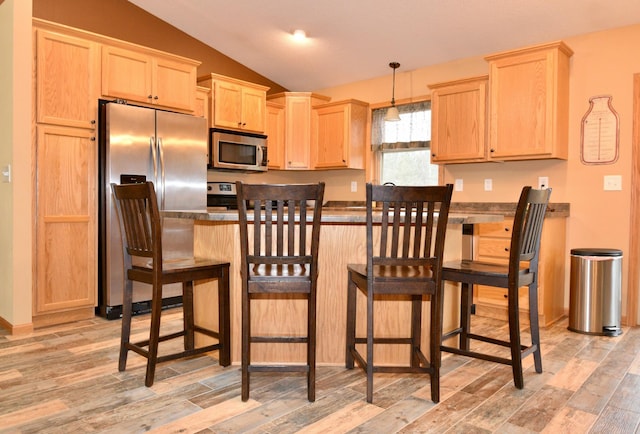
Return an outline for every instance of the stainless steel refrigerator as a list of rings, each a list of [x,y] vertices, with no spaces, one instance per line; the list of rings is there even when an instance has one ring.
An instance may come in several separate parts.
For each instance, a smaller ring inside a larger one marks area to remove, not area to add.
[[[158,196],[158,203],[161,210],[206,210],[207,180],[207,147],[208,133],[206,119],[188,115],[113,102],[100,101],[99,152],[100,157],[99,276],[99,314],[110,319],[120,318],[124,285],[123,254],[120,226],[113,200],[110,183],[123,183],[152,181]],[[163,218],[163,258],[192,256],[193,252],[193,222],[187,220]],[[150,308],[151,286],[136,282],[133,291],[134,313],[148,312]],[[165,285],[163,289],[163,300],[165,305],[175,305],[181,302],[181,285]]]

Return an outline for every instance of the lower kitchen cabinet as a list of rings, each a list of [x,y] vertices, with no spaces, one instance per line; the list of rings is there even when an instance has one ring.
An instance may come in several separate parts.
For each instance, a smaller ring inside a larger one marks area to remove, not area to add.
[[[97,291],[97,145],[94,131],[86,129],[45,125],[38,125],[36,129],[37,138],[36,151],[36,179],[37,183],[36,198],[36,278],[33,301],[33,321],[35,327],[93,317]]]
[[[547,326],[558,320],[564,315],[565,274],[565,259],[566,219],[561,217],[545,218],[541,241],[539,261],[538,303],[539,317],[540,326]],[[482,261],[507,264],[509,253],[512,226],[513,222],[511,218],[505,218],[504,222],[479,224],[475,238],[474,258]],[[507,289],[478,285],[474,289],[474,300],[477,315],[507,320]],[[522,287],[520,291],[519,303],[522,323],[528,323],[529,308],[527,287]]]

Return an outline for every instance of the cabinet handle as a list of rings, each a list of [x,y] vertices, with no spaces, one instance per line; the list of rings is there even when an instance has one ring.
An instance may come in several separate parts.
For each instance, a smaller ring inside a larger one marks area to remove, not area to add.
[[[96,141],[96,137],[94,136],[93,136],[89,139],[92,141]]]
[[[96,120],[94,119],[93,119],[89,122],[93,125],[94,124],[96,124]]]
[[[432,153],[432,157],[436,157],[436,154],[434,153]]]
[[[153,97],[153,95],[148,95],[148,99],[152,99]]]
[[[509,248],[504,248],[505,252],[509,252]]]
[[[490,149],[491,154],[492,153],[495,152],[495,149],[491,148],[493,149]]]
[[[157,100],[160,98],[156,95],[155,97],[154,95],[154,99]]]
[[[504,228],[506,232],[509,232],[509,228],[507,227]]]
[[[507,296],[509,295],[505,294],[503,296],[505,299],[509,297]]]

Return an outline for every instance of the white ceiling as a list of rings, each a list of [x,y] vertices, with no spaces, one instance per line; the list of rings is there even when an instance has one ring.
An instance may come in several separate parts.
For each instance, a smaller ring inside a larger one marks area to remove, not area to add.
[[[313,91],[390,74],[389,62],[398,61],[402,72],[462,58],[484,55],[529,45],[553,41],[590,32],[640,23],[640,0],[223,0],[128,0],[136,5],[291,91]],[[304,44],[295,43],[289,33],[296,28],[305,29],[309,37]]]

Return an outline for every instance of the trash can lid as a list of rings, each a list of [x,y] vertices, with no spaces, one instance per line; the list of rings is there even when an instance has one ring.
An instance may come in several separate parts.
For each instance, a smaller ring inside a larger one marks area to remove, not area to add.
[[[575,249],[571,249],[571,255],[582,256],[600,256],[613,257],[622,256],[622,251],[618,249],[600,248],[577,248]]]

